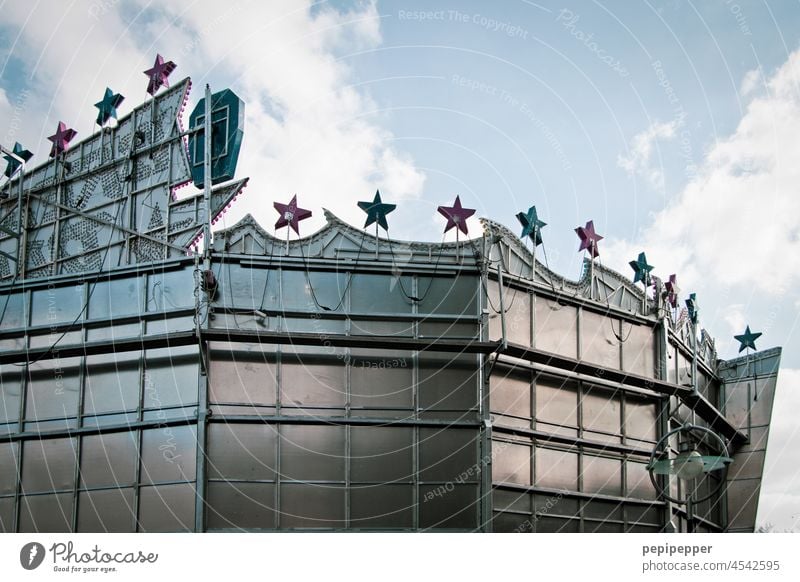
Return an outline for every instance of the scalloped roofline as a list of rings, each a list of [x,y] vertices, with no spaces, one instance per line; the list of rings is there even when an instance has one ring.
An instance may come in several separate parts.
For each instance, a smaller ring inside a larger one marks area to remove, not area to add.
[[[555,272],[538,260],[522,241],[506,226],[488,218],[480,217],[479,221],[483,229],[482,236],[454,242],[433,242],[411,241],[386,237],[380,237],[381,244],[396,244],[408,248],[429,251],[435,249],[460,249],[482,242],[485,236],[494,237],[511,247],[531,265],[535,259],[537,275],[556,283],[561,287],[576,291],[583,289],[590,284],[590,273],[591,259],[584,258],[581,276],[574,280]],[[289,240],[290,247],[312,244],[321,240],[333,233],[339,233],[355,241],[363,239],[366,230],[357,228],[343,220],[327,209],[323,208],[326,224],[312,234]],[[286,239],[277,237],[266,229],[248,212],[244,217],[230,227],[215,231],[215,240],[230,239],[239,231],[250,229],[273,244],[286,244]],[[606,275],[617,283],[625,286],[627,291],[639,299],[645,299],[645,292],[618,272],[602,265],[595,261],[593,267],[595,275]]]

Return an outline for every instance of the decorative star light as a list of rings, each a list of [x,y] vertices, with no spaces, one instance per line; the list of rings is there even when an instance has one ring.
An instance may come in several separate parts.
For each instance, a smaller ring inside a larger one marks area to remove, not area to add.
[[[395,210],[396,204],[391,204],[383,203],[381,199],[380,192],[377,190],[373,201],[359,201],[358,206],[367,213],[367,219],[364,228],[376,222],[384,229],[388,231],[388,224],[386,220],[386,215]]]
[[[644,285],[648,287],[652,284],[651,273],[654,267],[648,264],[645,253],[641,252],[638,256],[637,260],[629,262],[630,267],[631,266],[635,273],[633,281],[634,283],[642,281]]]
[[[62,153],[67,149],[69,141],[73,139],[77,133],[75,130],[67,128],[63,122],[59,121],[56,133],[48,138],[53,144],[49,156],[54,157]]]
[[[274,207],[281,216],[275,224],[276,230],[284,227],[288,225],[299,235],[299,222],[312,216],[312,212],[310,210],[299,208],[297,202],[297,197],[295,194],[290,202],[286,204],[275,202]]]
[[[174,71],[177,66],[174,62],[170,61],[165,62],[161,55],[157,54],[153,67],[144,71],[149,79],[147,91],[152,97],[162,86],[169,87],[168,76]]]
[[[11,178],[21,165],[20,161],[7,154],[3,157],[8,163],[4,173],[6,177]],[[13,154],[21,158],[26,162],[32,158],[33,153],[24,149],[22,145],[18,142],[16,142],[12,150]]]
[[[666,297],[667,302],[674,308],[677,308],[680,291],[680,289],[677,284],[677,279],[676,274],[671,274],[668,280],[665,284],[665,288],[667,292]]]
[[[747,348],[751,348],[756,351],[755,341],[763,334],[760,332],[751,332],[748,324],[744,333],[740,335],[735,335],[734,338],[740,343],[739,354]]]
[[[577,227],[575,231],[581,240],[579,251],[584,250],[588,250],[592,259],[596,258],[599,254],[598,246],[598,242],[604,238],[595,232],[593,221],[589,220],[584,227]]]
[[[520,238],[528,237],[533,241],[535,246],[542,244],[541,229],[548,224],[538,219],[537,211],[535,206],[531,206],[526,214],[521,212],[516,215],[523,228]]]
[[[476,210],[462,207],[459,196],[457,196],[452,207],[440,206],[437,209],[439,213],[447,219],[447,223],[444,231],[445,233],[455,227],[466,235],[468,235],[467,219],[474,214]]]
[[[115,94],[110,88],[106,88],[103,99],[94,105],[99,109],[96,123],[102,127],[107,123],[110,118],[117,119],[117,109],[125,98],[120,94]]]
[[[696,293],[691,293],[689,297],[685,302],[688,312],[690,320],[693,324],[697,324],[698,320],[699,312],[699,307],[698,302],[696,297]]]

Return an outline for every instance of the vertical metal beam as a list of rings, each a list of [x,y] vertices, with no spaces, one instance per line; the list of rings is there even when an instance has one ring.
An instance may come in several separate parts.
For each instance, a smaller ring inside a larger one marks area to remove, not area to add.
[[[204,248],[204,256],[207,262],[210,257],[211,230],[210,226],[212,218],[211,213],[211,163],[212,135],[211,112],[211,91],[209,85],[206,83],[205,92],[204,142],[204,188],[203,197],[206,214],[203,226]]]
[[[479,408],[481,424],[479,431],[480,471],[479,496],[480,500],[479,529],[485,532],[491,532],[493,528],[491,518],[493,513],[491,489],[493,477],[490,404],[490,381],[491,369],[488,365],[489,358],[487,354],[478,354]],[[488,341],[489,337],[488,322],[488,296],[484,296],[484,290],[488,293],[487,283],[488,279],[487,270],[488,266],[486,237],[484,236],[480,278],[477,283],[479,323],[479,341]]]
[[[206,451],[208,406],[208,366],[204,366],[210,355],[207,349],[207,342],[202,341],[201,328],[209,324],[207,315],[210,300],[203,305],[199,297],[205,292],[203,282],[204,272],[211,270],[211,155],[212,143],[211,120],[211,87],[206,83],[205,90],[204,146],[204,181],[203,198],[205,210],[205,219],[203,223],[204,250],[203,257],[203,272],[196,270],[194,279],[196,300],[195,309],[196,327],[198,343],[198,364],[201,372],[198,376],[198,387],[197,425],[195,521],[194,528],[195,532],[203,532],[205,528]],[[154,116],[154,107],[151,112]]]
[[[198,373],[197,437],[196,458],[196,488],[195,519],[194,532],[205,532],[206,467],[207,419],[209,414],[208,399],[209,376],[207,370],[205,374]],[[202,360],[209,362],[208,343],[201,340],[198,347],[198,366],[202,367]]]
[[[497,268],[498,280],[499,298],[500,308],[502,344],[502,350],[505,351],[508,345],[507,336],[504,301],[503,293],[504,289],[504,280],[503,280],[501,264],[498,262]]]

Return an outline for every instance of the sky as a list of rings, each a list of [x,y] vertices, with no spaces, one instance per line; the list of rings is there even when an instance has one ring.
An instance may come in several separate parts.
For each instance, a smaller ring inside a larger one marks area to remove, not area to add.
[[[146,70],[158,53],[179,65],[170,79],[193,78],[192,110],[207,82],[214,91],[229,87],[246,102],[245,135],[237,175],[252,178],[244,194],[216,226],[229,226],[249,212],[270,232],[277,217],[271,203],[297,196],[301,206],[315,212],[302,226],[306,235],[324,225],[323,207],[358,227],[365,218],[355,202],[372,199],[376,189],[399,208],[389,217],[392,238],[441,241],[444,221],[435,208],[459,195],[465,207],[478,209],[469,223],[472,237],[481,232],[476,218],[483,215],[516,230],[515,214],[535,204],[547,226],[543,232],[549,265],[569,278],[579,278],[582,258],[574,228],[592,219],[602,237],[600,262],[629,275],[628,263],[643,250],[660,278],[675,273],[683,293],[697,292],[701,307],[701,323],[715,338],[720,358],[737,356],[738,343],[732,338],[747,326],[763,333],[757,348],[784,347],[758,522],[780,529],[800,529],[800,435],[792,414],[800,408],[800,224],[800,3],[720,0],[505,2],[395,0],[311,2],[307,0],[212,2],[208,1],[78,0],[59,2],[8,0],[0,3],[0,142],[8,148],[18,141],[35,153],[33,164],[45,161],[56,123],[62,119],[84,139],[94,131],[95,107],[107,86],[124,95],[123,115],[145,100]]]

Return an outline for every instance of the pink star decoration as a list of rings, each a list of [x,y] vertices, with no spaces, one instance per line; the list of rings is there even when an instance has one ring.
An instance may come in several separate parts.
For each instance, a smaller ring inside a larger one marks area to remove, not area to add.
[[[161,55],[157,54],[153,67],[144,71],[149,79],[147,91],[152,97],[162,86],[169,87],[168,77],[174,70],[177,66],[174,62],[170,61],[165,62]]]
[[[667,302],[674,308],[677,308],[679,299],[680,289],[677,284],[677,279],[676,274],[671,274],[668,280],[665,284],[665,288],[667,292],[666,297]]]
[[[467,219],[474,214],[476,210],[462,207],[459,196],[457,196],[452,207],[439,206],[437,211],[448,220],[444,230],[445,233],[451,229],[456,227],[467,236],[468,233]]]
[[[299,235],[299,222],[312,216],[312,212],[310,210],[299,208],[296,195],[294,195],[290,202],[286,204],[275,202],[274,207],[281,216],[275,224],[276,230],[284,227],[288,225]]]
[[[50,157],[55,157],[64,152],[67,148],[70,141],[74,138],[77,133],[74,129],[67,128],[65,123],[59,121],[56,133],[48,138],[53,144],[50,153]]]
[[[575,231],[581,240],[579,251],[588,250],[592,259],[596,258],[599,254],[598,246],[598,242],[604,238],[595,232],[593,221],[589,220],[584,227],[577,227]]]

